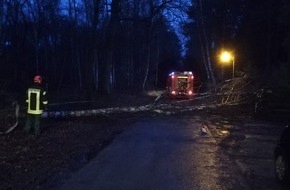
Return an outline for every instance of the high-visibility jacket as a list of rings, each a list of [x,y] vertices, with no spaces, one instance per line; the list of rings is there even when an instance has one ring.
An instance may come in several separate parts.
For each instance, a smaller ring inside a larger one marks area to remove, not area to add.
[[[27,113],[30,114],[42,114],[44,106],[48,104],[46,93],[46,92],[44,89],[37,85],[35,85],[27,90],[27,98],[26,102],[28,103]]]

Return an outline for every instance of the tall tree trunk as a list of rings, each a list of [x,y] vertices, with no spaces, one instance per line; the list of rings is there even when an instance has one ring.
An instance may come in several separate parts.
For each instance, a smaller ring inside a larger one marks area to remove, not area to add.
[[[134,80],[134,63],[133,52],[129,52],[127,53],[128,55],[128,63],[129,61],[128,68],[128,78],[127,87],[129,87],[133,86]]]
[[[144,93],[146,85],[146,84],[148,77],[150,66],[150,61],[151,57],[150,50],[151,49],[150,46],[150,42],[148,41],[147,40],[148,44],[147,42],[146,53],[147,54],[146,57],[147,55],[146,62],[146,67],[145,74],[142,86],[142,90]]]
[[[271,2],[273,1],[269,0],[267,2],[267,40],[266,53],[267,51],[266,56],[266,71],[267,73],[271,73],[272,72],[271,67],[271,49],[274,48],[270,45],[272,45],[271,37],[272,39],[272,31],[273,33],[272,26],[272,17],[271,10],[272,12]]]
[[[205,50],[204,43],[202,39],[202,35],[200,23],[198,21],[197,28],[198,32],[198,36],[200,44],[203,64],[205,68],[206,72],[206,76],[208,81],[210,81],[211,80],[208,66],[206,59]]]
[[[211,82],[215,85],[216,82],[215,79],[212,69],[212,65],[210,57],[209,49],[208,40],[206,32],[205,24],[204,22],[203,11],[202,0],[199,0],[200,8],[200,15],[202,31],[203,36],[205,45],[204,44],[205,50],[205,51],[207,59],[207,63],[208,67],[211,80]]]
[[[105,73],[105,78],[104,83],[105,91],[108,95],[109,94],[112,92],[113,88],[113,84],[112,80],[113,74],[113,65],[114,67],[113,60],[115,40],[115,36],[117,31],[117,26],[119,19],[120,4],[120,0],[112,0],[111,9],[111,17],[109,22],[108,31],[108,35],[106,43],[107,51]]]
[[[96,90],[98,90],[99,86],[99,63],[98,58],[99,60],[98,55],[97,47],[94,52],[94,85]]]
[[[111,94],[112,90],[112,85],[111,81],[112,77],[112,73],[113,57],[113,52],[112,50],[108,50],[107,53],[106,61],[105,76],[105,91],[107,94]]]
[[[2,33],[2,24],[4,12],[4,6],[3,8],[4,4],[4,0],[0,0],[0,43],[3,41],[1,41]],[[0,56],[2,55],[2,44],[0,44]]]
[[[99,14],[100,4],[100,0],[93,0],[93,14],[92,33],[92,39],[93,59],[91,63],[89,65],[88,69],[94,68],[93,73],[91,73],[92,77],[89,77],[88,80],[90,80],[94,83],[93,85],[90,81],[89,88],[92,90],[90,91],[98,90],[99,86],[99,63],[98,58],[99,60],[98,51],[98,41],[97,32],[97,28],[99,21]]]
[[[75,51],[75,31],[76,33],[75,26],[76,22],[75,18],[75,14],[74,10],[75,6],[75,0],[70,0],[68,1],[69,5],[69,9],[70,27],[70,37],[69,41],[70,47],[70,64],[72,67],[70,73],[72,75],[71,78],[75,78],[73,76],[73,68],[75,68],[75,56],[74,56],[76,52]],[[75,76],[77,76],[76,74]]]
[[[38,44],[39,40],[38,39],[38,34],[37,25],[36,27],[37,23],[35,23],[34,30],[35,47],[35,70],[36,68],[35,72],[37,72],[34,74],[40,74],[39,71],[40,73],[39,68],[39,57]]]
[[[35,53],[35,74],[39,74],[39,52],[38,48],[39,44],[39,28],[40,16],[41,12],[40,10],[41,4],[40,6],[39,2],[34,2],[36,3],[35,5],[30,2],[29,5],[31,10],[30,14],[32,15],[33,21],[33,34]]]
[[[160,52],[160,48],[159,37],[157,40],[157,46],[156,55],[157,53],[156,57],[157,55],[156,60],[156,64],[155,79],[155,84],[156,88],[158,84],[159,70],[159,62]]]
[[[83,85],[82,79],[81,64],[81,59],[79,51],[77,54],[77,69],[78,83],[79,89],[82,89]]]

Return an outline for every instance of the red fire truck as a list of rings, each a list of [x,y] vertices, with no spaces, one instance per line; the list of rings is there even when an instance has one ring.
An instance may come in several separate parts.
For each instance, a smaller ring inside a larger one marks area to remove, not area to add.
[[[194,76],[192,72],[190,71],[185,71],[183,72],[173,72],[169,74],[167,84],[167,88],[168,92],[171,97],[183,97],[190,98],[194,95],[194,91],[193,84]]]

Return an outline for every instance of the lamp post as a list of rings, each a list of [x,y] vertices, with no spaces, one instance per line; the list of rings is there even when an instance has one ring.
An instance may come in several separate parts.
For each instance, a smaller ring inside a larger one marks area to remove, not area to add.
[[[232,78],[236,77],[235,76],[235,58],[236,57],[232,56],[232,60],[233,68],[233,74],[232,72],[233,77]]]
[[[235,58],[231,53],[227,51],[223,51],[220,55],[220,61],[223,63],[230,63],[228,62],[232,61],[232,66],[233,68],[232,73],[233,71],[232,75],[232,78],[236,77],[235,76]]]

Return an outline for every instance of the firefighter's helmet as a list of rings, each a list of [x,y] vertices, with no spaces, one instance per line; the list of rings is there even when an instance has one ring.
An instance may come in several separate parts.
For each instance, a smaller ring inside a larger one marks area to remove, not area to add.
[[[38,75],[34,77],[34,83],[41,84],[42,82],[42,77]]]

